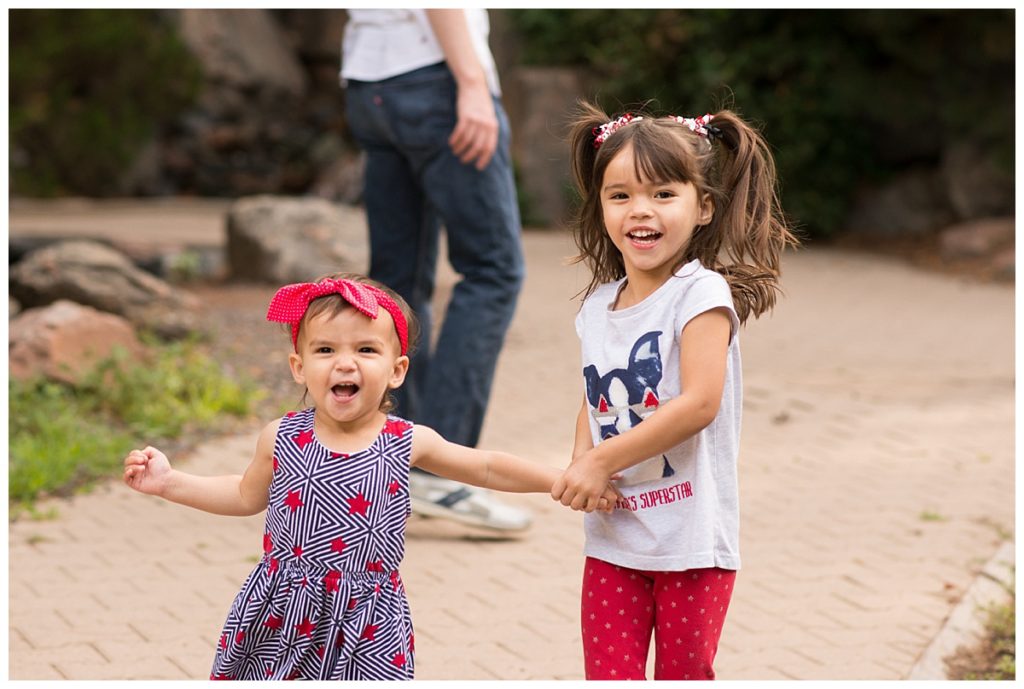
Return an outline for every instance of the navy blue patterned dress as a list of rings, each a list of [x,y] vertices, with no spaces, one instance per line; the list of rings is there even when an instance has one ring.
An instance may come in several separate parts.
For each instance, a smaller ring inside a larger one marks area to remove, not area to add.
[[[313,430],[313,408],[283,417],[276,438],[263,545],[264,555],[234,600],[220,637],[210,679],[404,680],[413,678],[413,633],[409,607],[398,569],[404,553],[404,532],[410,509],[408,482],[413,425],[390,415],[382,431],[368,449],[349,455],[333,452],[318,442]]]

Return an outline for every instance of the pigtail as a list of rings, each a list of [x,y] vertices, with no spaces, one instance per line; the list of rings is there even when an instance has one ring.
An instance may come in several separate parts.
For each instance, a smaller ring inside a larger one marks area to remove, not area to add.
[[[767,143],[759,133],[731,111],[726,110],[713,115],[716,140],[712,145],[714,175],[718,178],[709,185],[715,201],[715,213],[705,232],[700,230],[694,239],[706,245],[698,251],[705,265],[723,274],[729,283],[739,319],[743,323],[751,314],[756,318],[772,308],[780,291],[779,282],[781,254],[786,246],[796,246],[800,243],[785,221],[778,194],[775,163]]]
[[[622,257],[609,238],[604,226],[599,187],[603,171],[599,174],[596,169],[599,149],[595,144],[596,130],[609,121],[609,116],[595,105],[580,100],[576,113],[569,125],[569,141],[573,182],[580,197],[572,229],[573,237],[580,253],[571,259],[572,264],[583,262],[591,270],[591,282],[583,292],[584,297],[589,296],[600,284],[621,278],[626,273]]]

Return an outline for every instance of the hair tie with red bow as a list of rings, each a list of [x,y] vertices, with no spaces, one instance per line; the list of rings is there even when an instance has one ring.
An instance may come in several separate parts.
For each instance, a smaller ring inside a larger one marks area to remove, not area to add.
[[[374,286],[345,279],[327,278],[316,283],[296,283],[281,287],[271,300],[266,317],[268,321],[290,324],[293,345],[298,352],[297,341],[299,325],[311,301],[317,298],[332,294],[338,294],[360,312],[372,319],[377,319],[379,308],[383,308],[392,316],[401,347],[401,354],[406,355],[408,351],[408,326],[404,315],[396,302],[383,291]]]

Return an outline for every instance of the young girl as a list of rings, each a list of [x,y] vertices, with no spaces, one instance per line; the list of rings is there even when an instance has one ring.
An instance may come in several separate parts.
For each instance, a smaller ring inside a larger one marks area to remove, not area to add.
[[[712,679],[717,645],[740,562],[738,543],[737,457],[741,409],[741,378],[738,328],[750,315],[759,316],[774,304],[782,249],[797,242],[783,221],[775,189],[774,164],[767,146],[758,133],[729,110],[697,119],[625,115],[613,120],[594,106],[584,104],[571,133],[574,178],[582,199],[574,235],[583,260],[594,274],[575,324],[581,340],[585,394],[577,421],[573,462],[552,489],[552,498],[575,509],[593,512],[611,475],[622,473],[616,484],[623,496],[612,513],[585,515],[586,555],[582,593],[582,632],[587,679],[643,679],[652,631],[655,639],[655,679]]]
[[[290,324],[294,351],[288,355],[292,376],[307,392],[314,406],[269,423],[259,436],[254,459],[242,476],[197,477],[171,468],[165,455],[153,447],[131,451],[124,461],[124,480],[135,490],[216,514],[251,515],[267,509],[262,558],[235,599],[219,639],[210,679],[308,679],[329,680],[412,679],[414,646],[409,607],[398,568],[403,556],[405,523],[410,511],[408,479],[411,464],[464,483],[513,492],[550,492],[558,470],[502,453],[475,450],[447,442],[434,431],[390,415],[389,391],[403,384],[418,327],[407,304],[394,292],[365,278],[341,275],[281,288],[270,303],[267,319]],[[604,506],[610,510],[617,496],[609,488]]]

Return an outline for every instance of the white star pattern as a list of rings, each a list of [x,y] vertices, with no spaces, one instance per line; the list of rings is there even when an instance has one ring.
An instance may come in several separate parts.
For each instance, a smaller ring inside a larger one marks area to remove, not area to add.
[[[723,617],[730,598],[726,585],[732,583],[733,573],[715,569],[691,570],[685,573],[640,571],[588,558],[583,588],[582,611],[586,679],[647,680],[644,660],[650,647],[655,653],[655,679],[679,680],[685,678],[714,679],[712,664],[717,651],[722,617],[709,615],[711,602],[718,606]],[[675,629],[681,624],[687,628],[691,620],[700,622],[699,629]],[[656,627],[661,638],[651,645],[656,638],[651,632]]]

